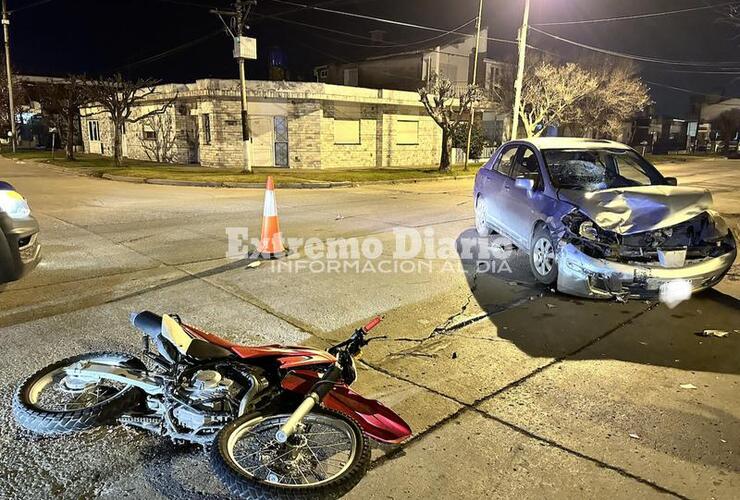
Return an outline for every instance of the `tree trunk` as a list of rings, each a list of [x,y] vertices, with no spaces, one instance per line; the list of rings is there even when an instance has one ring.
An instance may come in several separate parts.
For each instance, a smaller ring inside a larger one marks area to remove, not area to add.
[[[452,135],[451,131],[449,127],[442,127],[442,149],[440,163],[439,168],[440,172],[449,172],[451,169],[450,164],[451,166],[452,139]]]
[[[74,154],[75,130],[74,124],[75,115],[72,113],[67,113],[67,126],[65,143],[66,159],[70,161],[75,161]]]
[[[122,160],[122,136],[121,125],[114,123],[114,163],[116,167],[120,167]]]

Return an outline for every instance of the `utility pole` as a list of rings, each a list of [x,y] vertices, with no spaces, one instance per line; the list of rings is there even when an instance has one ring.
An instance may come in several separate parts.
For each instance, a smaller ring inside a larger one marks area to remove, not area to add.
[[[480,35],[483,0],[480,0],[479,5],[479,9],[476,26],[476,42],[474,56],[474,61],[472,77],[472,84],[477,85],[477,74],[479,53]],[[467,138],[466,153],[465,157],[464,170],[467,172],[471,145],[472,131],[475,111],[473,102],[471,102],[470,109],[470,115]]]
[[[224,11],[212,8],[211,13],[218,15],[234,43],[234,56],[237,60],[240,80],[241,109],[243,155],[243,172],[252,174],[251,157],[251,143],[248,119],[248,102],[246,84],[246,59],[256,59],[256,39],[244,36],[247,18],[252,6],[257,4],[256,0],[234,0],[234,11]],[[225,22],[223,16],[231,16],[231,26]]]
[[[245,58],[240,55],[235,53],[238,62],[241,94],[241,111],[242,131],[243,153],[243,172],[252,173],[251,158],[250,137],[248,119],[248,103],[246,87],[246,65]],[[235,43],[241,43],[243,31],[245,24],[248,8],[245,10],[244,0],[235,0],[235,15],[233,19],[235,26]]]
[[[2,20],[4,37],[6,72],[8,91],[9,117],[12,137],[11,136],[12,151],[16,152],[16,133],[15,112],[13,96],[13,91],[12,76],[10,60],[10,39],[9,28],[10,22],[8,14],[6,0],[2,0]]]
[[[522,25],[519,31],[518,38],[518,58],[517,75],[515,83],[515,93],[513,107],[513,111],[511,133],[510,139],[516,139],[518,130],[520,104],[522,87],[523,83],[525,58],[527,42],[528,24],[530,5],[530,0],[525,0],[524,11]]]

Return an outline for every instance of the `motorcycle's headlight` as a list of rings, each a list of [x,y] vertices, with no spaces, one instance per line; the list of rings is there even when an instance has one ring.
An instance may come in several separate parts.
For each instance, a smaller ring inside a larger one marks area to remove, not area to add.
[[[27,202],[18,192],[9,190],[0,190],[0,211],[5,213],[12,218],[24,218],[29,216],[31,212]]]

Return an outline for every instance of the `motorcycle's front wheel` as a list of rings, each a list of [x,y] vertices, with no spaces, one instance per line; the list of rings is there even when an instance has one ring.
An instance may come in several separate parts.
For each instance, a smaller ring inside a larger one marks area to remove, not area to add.
[[[29,377],[20,385],[13,398],[13,409],[17,422],[23,427],[35,433],[47,435],[57,435],[84,430],[109,423],[124,413],[139,405],[143,399],[143,393],[139,389],[123,383],[106,380],[90,383],[69,374],[68,369],[81,362],[90,361],[139,369],[147,369],[142,361],[128,354],[111,352],[100,352],[80,355],[61,360],[40,370]]]
[[[284,445],[275,441],[275,435],[291,414],[253,414],[240,417],[223,428],[216,437],[212,451],[212,463],[217,474],[233,495],[241,498],[264,499],[337,499],[350,491],[365,475],[370,459],[370,449],[367,438],[355,421],[343,414],[331,410],[321,409],[308,414],[297,431]]]

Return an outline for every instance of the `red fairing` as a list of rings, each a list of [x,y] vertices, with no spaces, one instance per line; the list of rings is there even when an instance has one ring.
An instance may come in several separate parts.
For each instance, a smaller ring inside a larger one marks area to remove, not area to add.
[[[378,401],[367,399],[351,390],[347,385],[337,384],[331,392],[327,395],[322,404],[328,408],[341,412],[355,419],[364,431],[372,438],[381,442],[397,444],[411,436],[412,432],[410,427],[400,416]],[[287,390],[304,394],[308,393],[311,388],[319,378],[317,373],[305,370],[290,372],[282,381],[282,387]]]
[[[230,350],[243,359],[276,358],[280,368],[291,369],[314,365],[334,364],[336,358],[324,351],[307,347],[299,347],[272,345],[255,347],[243,346],[230,342],[213,334],[192,326],[183,324],[184,329],[190,334],[219,346]]]

